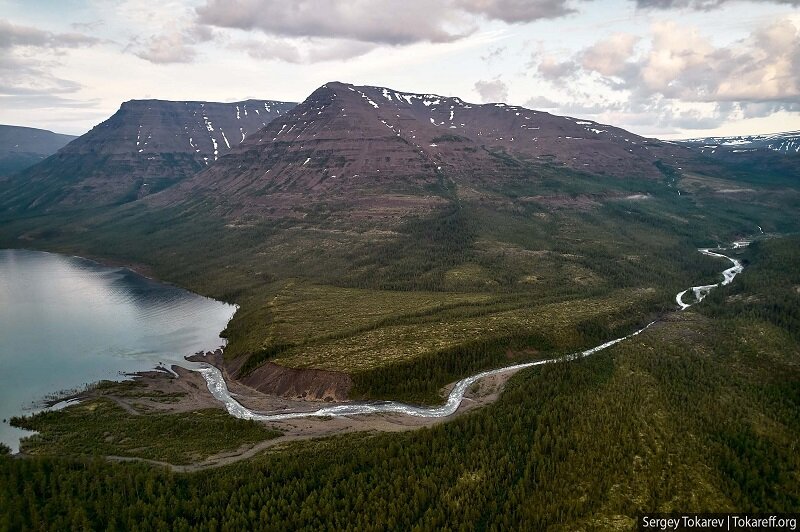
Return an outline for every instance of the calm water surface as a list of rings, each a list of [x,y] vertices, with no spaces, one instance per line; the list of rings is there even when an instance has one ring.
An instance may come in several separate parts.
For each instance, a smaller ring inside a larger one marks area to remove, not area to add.
[[[50,394],[79,387],[103,379],[124,379],[123,373],[151,369],[160,363],[189,365],[183,358],[200,350],[212,350],[224,344],[219,335],[235,311],[235,307],[148,279],[122,268],[106,267],[84,259],[55,254],[22,250],[0,250],[0,420],[0,440],[17,450],[19,438],[26,433],[9,426],[7,421],[11,416],[30,413],[42,409],[42,400]]]

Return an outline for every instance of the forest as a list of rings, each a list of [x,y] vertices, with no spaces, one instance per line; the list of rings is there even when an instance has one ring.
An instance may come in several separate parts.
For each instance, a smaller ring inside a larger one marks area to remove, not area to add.
[[[180,530],[393,529],[526,530],[632,529],[637,511],[695,511],[796,512],[800,506],[800,375],[797,314],[800,307],[799,237],[761,240],[745,253],[749,266],[734,284],[719,289],[709,300],[686,311],[667,313],[645,333],[590,358],[525,370],[513,378],[497,403],[433,428],[395,434],[355,434],[295,443],[268,451],[247,462],[190,474],[172,473],[160,467],[137,463],[112,463],[99,456],[0,457],[0,529],[73,530]],[[604,334],[592,325],[586,334]],[[519,338],[524,343],[541,339]]]

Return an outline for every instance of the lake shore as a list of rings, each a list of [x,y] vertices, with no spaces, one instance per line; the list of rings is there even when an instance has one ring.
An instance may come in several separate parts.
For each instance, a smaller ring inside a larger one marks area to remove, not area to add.
[[[62,408],[104,380],[127,381],[138,371],[169,372],[169,365],[183,363],[185,354],[202,349],[213,349],[225,342],[219,336],[235,311],[235,307],[137,273],[153,273],[149,267],[110,260],[99,260],[61,253],[14,248],[0,250],[0,288],[4,300],[0,310],[0,357],[4,370],[0,378],[0,418],[9,419],[42,411]],[[0,428],[0,440],[15,450],[24,434],[4,423]]]

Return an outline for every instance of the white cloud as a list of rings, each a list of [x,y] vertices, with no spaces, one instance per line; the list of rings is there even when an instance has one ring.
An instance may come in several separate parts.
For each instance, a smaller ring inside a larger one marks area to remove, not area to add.
[[[443,2],[430,3],[425,0],[408,0],[400,7],[392,0],[357,0],[322,2],[310,0],[298,0],[290,2],[283,0],[208,0],[205,5],[196,9],[200,23],[218,27],[252,30],[257,29],[269,35],[283,37],[306,37],[347,39],[380,44],[398,45],[423,41],[434,42],[448,42],[462,37],[464,33],[452,29],[461,22],[456,14],[451,12]]]
[[[722,7],[725,4],[736,2],[740,2],[743,0],[636,0],[637,7],[644,8],[667,9],[684,8],[688,8],[700,10],[709,10]],[[778,4],[795,5],[800,5],[800,0],[760,0],[766,2],[770,2]]]
[[[0,49],[29,46],[34,47],[67,48],[96,44],[100,41],[93,37],[80,33],[71,32],[67,33],[55,33],[28,26],[15,25],[4,19],[0,19]]]
[[[718,47],[696,29],[684,28],[674,22],[657,23],[654,28],[652,46],[648,54],[639,64],[639,73],[627,81],[630,87],[688,101],[738,101],[791,100],[800,97],[800,29],[789,19],[783,19],[766,26],[745,39],[728,46]]]
[[[756,33],[739,47],[724,55],[720,71],[725,76],[717,83],[715,97],[720,100],[769,101],[793,100],[797,101],[800,97],[800,28],[787,18],[764,28]]]
[[[616,76],[624,72],[626,68],[626,62],[632,55],[635,46],[639,40],[638,36],[621,33],[617,33],[606,39],[595,44],[584,51],[580,58],[580,62],[583,68],[595,71],[605,76]]]
[[[150,62],[159,64],[180,63],[185,63],[193,61],[197,53],[191,43],[182,32],[177,31],[173,32],[152,36],[144,46],[134,46],[134,52],[137,56]]]
[[[662,127],[695,128],[710,129],[734,118],[760,116],[790,110],[797,110],[800,99],[800,28],[791,16],[773,22],[753,32],[747,37],[726,45],[717,45],[699,29],[672,21],[657,21],[652,25],[649,40],[622,33],[610,36],[565,59],[545,56],[538,61],[538,73],[542,78],[561,84],[562,96],[558,110],[563,112],[576,106],[577,102],[591,101],[601,106],[592,112],[591,106],[582,105],[589,114],[627,113],[625,120],[629,123],[643,117]],[[593,98],[577,92],[579,86],[584,91],[593,84],[611,96],[605,99],[597,94]]]
[[[524,104],[525,106],[534,109],[555,109],[560,107],[560,104],[544,96],[539,95],[529,98]]]
[[[58,63],[57,59],[64,50],[95,45],[101,40],[81,33],[70,32],[64,33],[56,33],[33,27],[14,24],[6,20],[0,19],[0,95],[26,98],[48,96],[53,102],[58,100],[57,95],[73,93],[79,90],[81,86],[78,82],[61,78],[52,71]],[[6,99],[6,103],[12,103],[12,100]]]
[[[551,80],[557,80],[571,75],[577,72],[578,66],[573,60],[561,61],[551,55],[543,55],[538,61],[537,69],[539,74],[546,79]]]
[[[230,48],[243,50],[250,56],[256,59],[269,60],[275,60],[297,64],[305,64],[348,59],[364,55],[374,48],[368,44],[362,42],[337,39],[321,41],[317,39],[290,39],[265,37],[258,39],[250,39],[232,44]]]
[[[472,13],[481,15],[489,19],[501,20],[507,23],[520,23],[543,19],[557,18],[575,12],[570,2],[565,0],[461,0],[455,2],[455,6]]]
[[[448,42],[462,37],[474,30],[464,15],[476,15],[489,20],[498,20],[508,23],[519,23],[560,17],[575,11],[570,0],[451,0],[432,2],[425,0],[407,0],[400,4],[392,0],[332,0],[324,2],[308,0],[207,0],[205,4],[197,8],[200,22],[214,26],[244,29],[258,29],[268,34],[291,37],[309,37],[340,38],[392,45],[420,42]]]
[[[474,87],[480,96],[481,100],[486,103],[493,102],[506,102],[508,99],[508,86],[502,81],[498,79],[489,81],[481,80],[475,83]]]

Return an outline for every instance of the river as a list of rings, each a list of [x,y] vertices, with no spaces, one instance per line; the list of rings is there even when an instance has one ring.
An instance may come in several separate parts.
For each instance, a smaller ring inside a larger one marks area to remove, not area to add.
[[[392,401],[348,403],[325,407],[314,410],[271,413],[254,411],[241,404],[230,394],[221,371],[213,366],[197,369],[203,376],[212,395],[224,404],[228,412],[237,418],[264,421],[277,421],[289,419],[309,417],[346,416],[380,413],[397,413],[416,417],[435,418],[447,417],[456,412],[470,386],[481,379],[494,375],[546,364],[567,362],[587,357],[640,334],[655,323],[651,322],[644,327],[629,334],[583,351],[560,357],[513,365],[481,372],[456,382],[443,405],[430,407],[418,406]],[[701,301],[715,287],[731,283],[736,276],[744,270],[740,261],[722,254],[725,249],[704,248],[699,250],[702,254],[731,261],[733,266],[722,272],[723,279],[720,283],[692,287],[679,293],[675,299],[681,311]],[[685,303],[683,299],[690,290],[696,298],[690,303]],[[738,248],[746,245],[750,242],[736,242],[733,247]]]

